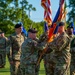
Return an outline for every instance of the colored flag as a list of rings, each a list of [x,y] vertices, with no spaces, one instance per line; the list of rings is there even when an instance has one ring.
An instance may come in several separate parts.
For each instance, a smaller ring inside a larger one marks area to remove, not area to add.
[[[73,33],[75,36],[75,31],[74,22],[71,22],[70,25],[70,27],[73,27]]]
[[[57,23],[61,21],[63,13],[64,7],[64,0],[60,0],[60,2],[58,10],[52,24],[50,27],[49,32],[49,37],[48,42],[50,42],[55,30],[57,26]],[[47,13],[48,9],[46,5],[46,2],[50,0],[41,0],[42,2],[41,1],[43,8],[44,6],[44,8]],[[45,53],[47,51],[47,47],[46,47],[41,54],[38,60],[37,65],[38,65],[42,57]],[[53,20],[49,21],[52,22],[52,21]],[[48,14],[49,14],[49,13],[48,12]],[[48,21],[47,20],[47,22],[48,22]]]
[[[28,34],[24,27],[22,22],[20,22],[18,23],[22,25],[22,31],[27,37],[28,35]]]
[[[49,27],[48,29],[48,25],[46,21],[44,24],[44,32],[48,31]]]
[[[50,29],[49,30],[49,42],[50,40],[50,39],[53,35],[54,34],[57,32],[58,26],[57,26],[59,22],[63,19],[64,9],[64,0],[60,0],[59,5],[59,7],[54,19]]]
[[[73,33],[75,36],[75,28],[74,26]]]
[[[65,12],[65,0],[60,0],[59,4],[60,10],[59,12],[59,16],[57,20],[60,21],[62,20]]]
[[[50,0],[41,0],[41,4],[44,9],[44,19],[48,24],[49,27],[52,23],[52,19],[51,15],[52,17],[51,5]]]
[[[26,36],[28,36],[28,34],[24,27],[23,26],[22,31]]]
[[[70,24],[71,27],[74,27],[74,23],[72,21]]]

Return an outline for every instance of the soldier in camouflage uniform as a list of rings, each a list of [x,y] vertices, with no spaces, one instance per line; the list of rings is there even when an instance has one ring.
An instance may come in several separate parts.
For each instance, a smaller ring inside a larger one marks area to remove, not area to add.
[[[73,32],[73,26],[70,26],[70,24],[67,28],[67,33],[69,36],[71,40],[71,47],[70,45],[71,53],[71,57],[70,70],[70,75],[74,75],[75,73],[75,63],[74,65],[75,61],[75,57],[74,59],[75,54],[73,53],[75,53],[74,50],[74,44],[75,38]]]
[[[6,61],[6,49],[8,41],[8,40],[5,36],[3,31],[0,30],[0,68],[1,68],[5,67]]]
[[[67,72],[70,72],[68,71],[70,66],[70,60],[71,56],[70,51],[70,39],[68,35],[66,33],[64,29],[64,25],[66,25],[62,22],[60,22],[59,25],[58,30],[59,36],[52,41],[52,42],[48,44],[48,48],[50,48],[50,50],[48,49],[47,51],[54,50],[52,52],[52,56],[50,58],[50,64],[51,62],[55,64],[51,66],[53,66],[52,71],[53,69],[53,73],[49,75],[67,75],[71,74]]]
[[[70,75],[75,75],[75,38],[73,32],[73,26],[69,26],[71,27],[67,27],[70,29],[68,31],[70,39],[71,39],[71,47],[70,45],[71,53],[71,57],[70,70]]]
[[[71,58],[70,71],[70,75],[75,75],[75,36],[71,42]]]
[[[50,53],[47,53],[43,55],[44,66],[46,75],[49,75],[50,74],[49,65],[50,64],[49,61],[50,57]],[[48,30],[40,36],[39,40],[42,42],[42,41],[45,42],[47,41],[43,39],[47,38],[49,32],[48,31]]]
[[[74,36],[73,31],[73,26],[69,26],[71,25],[67,26],[67,31],[66,31],[68,35],[71,39],[72,40]]]
[[[9,38],[10,42],[10,46],[8,48],[8,52],[7,53],[10,64],[10,69],[11,75],[21,75],[19,70],[20,60],[21,50],[21,46],[24,41],[26,38],[26,37],[22,32],[22,25],[20,24],[16,24],[15,27],[15,33],[11,35],[10,36]],[[18,71],[19,71],[19,72],[18,73]]]
[[[37,48],[35,48],[37,44],[37,41],[34,39],[36,39],[36,35],[37,31],[33,29],[29,29],[28,32],[28,37],[22,45],[22,50],[20,64],[21,62],[20,66],[22,74],[23,75],[38,75],[36,71],[37,68],[36,65],[38,58],[38,50],[35,49]]]

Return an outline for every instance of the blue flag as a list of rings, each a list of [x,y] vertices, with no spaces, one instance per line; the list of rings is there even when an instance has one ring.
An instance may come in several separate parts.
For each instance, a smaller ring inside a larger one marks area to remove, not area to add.
[[[46,32],[48,29],[48,25],[45,21],[44,26],[44,31]]]
[[[74,27],[74,23],[72,21],[70,25],[72,27]]]
[[[59,7],[56,14],[54,18],[53,23],[57,22],[58,18],[60,14],[60,7]]]
[[[25,28],[24,27],[22,22],[20,22],[18,23],[22,25],[22,31],[27,37],[28,35],[28,34]]]
[[[22,31],[26,36],[28,36],[28,34],[24,27],[23,26]]]
[[[72,27],[73,27],[73,33],[75,36],[75,30],[74,23],[72,21],[69,26]]]
[[[59,25],[57,25],[54,31],[54,34],[56,34],[58,30]]]

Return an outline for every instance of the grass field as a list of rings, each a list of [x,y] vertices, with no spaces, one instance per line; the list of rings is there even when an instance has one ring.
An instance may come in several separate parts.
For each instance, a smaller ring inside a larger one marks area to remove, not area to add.
[[[0,69],[0,75],[10,75],[9,64],[8,60],[5,61],[7,62],[5,68]],[[44,65],[43,64],[43,60],[40,65],[40,68],[39,75],[45,75]]]

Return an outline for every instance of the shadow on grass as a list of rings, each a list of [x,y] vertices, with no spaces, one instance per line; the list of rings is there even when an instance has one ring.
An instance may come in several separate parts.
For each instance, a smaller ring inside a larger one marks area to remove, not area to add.
[[[10,72],[9,68],[0,68],[0,72]]]
[[[45,74],[45,70],[40,70],[39,74],[40,73],[41,74]]]

